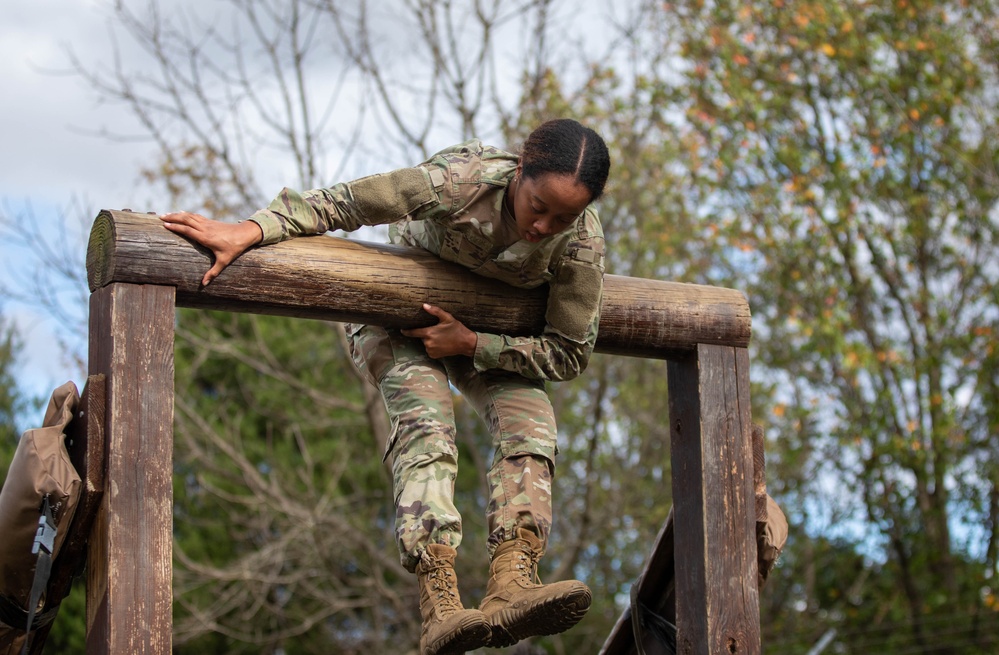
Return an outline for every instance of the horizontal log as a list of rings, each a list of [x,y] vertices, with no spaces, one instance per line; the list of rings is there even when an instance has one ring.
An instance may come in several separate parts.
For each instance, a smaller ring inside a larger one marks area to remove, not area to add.
[[[547,288],[523,290],[475,274],[418,249],[368,243],[333,237],[302,238],[247,251],[205,288],[199,282],[212,262],[211,252],[165,229],[158,217],[126,211],[104,210],[97,216],[91,232],[87,256],[88,280],[92,291],[114,282],[175,286],[178,306],[371,324],[389,327],[418,327],[436,322],[420,308],[424,301],[444,308],[475,331],[512,335],[539,334],[544,325]],[[751,337],[751,316],[746,296],[737,290],[648,279],[606,275],[597,352],[666,359],[692,349],[698,343],[746,347]]]

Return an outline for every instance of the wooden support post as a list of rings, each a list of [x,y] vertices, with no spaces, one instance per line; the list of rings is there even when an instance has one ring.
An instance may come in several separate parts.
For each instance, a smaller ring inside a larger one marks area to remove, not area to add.
[[[91,295],[89,373],[106,375],[106,414],[107,464],[104,496],[89,540],[87,592],[87,655],[170,654],[172,646],[172,443],[173,436],[175,288],[166,286],[113,283],[97,290]]]
[[[758,655],[761,650],[755,538],[755,518],[748,352],[743,348],[700,344],[690,355],[668,362],[668,374],[675,530],[676,607],[679,655]]]

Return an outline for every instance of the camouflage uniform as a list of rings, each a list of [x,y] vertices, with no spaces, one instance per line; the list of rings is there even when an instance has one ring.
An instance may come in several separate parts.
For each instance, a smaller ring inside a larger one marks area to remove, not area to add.
[[[515,537],[517,527],[532,529],[546,543],[551,524],[551,485],[557,448],[554,416],[544,382],[573,379],[585,368],[596,340],[602,285],[604,242],[597,214],[589,207],[567,230],[534,244],[520,239],[503,200],[518,163],[517,157],[474,140],[440,152],[419,166],[302,193],[285,188],[271,204],[250,218],[261,226],[265,243],[338,229],[352,231],[363,225],[389,224],[392,242],[418,246],[482,275],[525,289],[550,284],[545,328],[539,336],[521,337],[479,333],[474,357],[429,358],[421,341],[375,326],[347,325],[353,360],[364,376],[380,388],[393,428],[385,456],[392,454],[398,542],[404,566],[413,570],[427,544],[436,543],[457,547],[461,539],[461,518],[452,501],[458,454],[449,380],[485,420],[497,448],[488,476],[491,491],[488,512],[490,554],[498,544]]]

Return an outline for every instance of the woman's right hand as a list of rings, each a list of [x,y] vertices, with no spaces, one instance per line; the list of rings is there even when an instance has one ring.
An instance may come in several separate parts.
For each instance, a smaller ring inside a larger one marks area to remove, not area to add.
[[[188,212],[176,212],[158,216],[168,230],[190,239],[212,251],[215,258],[214,264],[203,277],[202,285],[207,286],[227,266],[246,250],[260,242],[263,237],[262,231],[258,224],[252,221],[245,221],[238,223],[228,223],[209,219],[199,214]]]

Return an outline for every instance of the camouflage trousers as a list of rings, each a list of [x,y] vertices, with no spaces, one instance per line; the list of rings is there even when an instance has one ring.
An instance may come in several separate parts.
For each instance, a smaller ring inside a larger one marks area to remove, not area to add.
[[[487,509],[488,545],[490,555],[500,543],[515,538],[517,527],[533,530],[546,545],[552,522],[551,484],[554,474],[557,433],[553,410],[542,381],[530,380],[515,373],[497,370],[477,371],[468,357],[456,356],[438,360],[428,357],[421,341],[403,336],[400,332],[372,326],[347,325],[347,330],[352,357],[361,374],[379,387],[393,427],[384,456],[392,459],[396,516],[396,537],[403,565],[413,572],[427,544],[436,543],[457,547],[462,537],[461,517],[454,503],[454,488],[458,467],[458,454],[451,384],[455,387],[485,421],[496,449],[487,476],[490,493]]]

